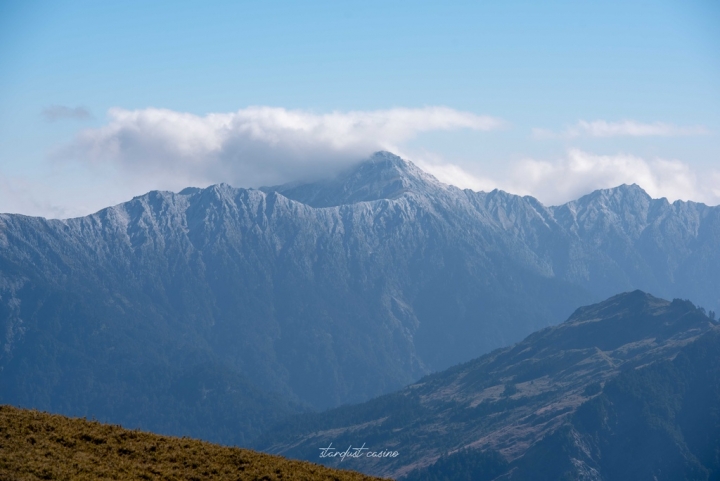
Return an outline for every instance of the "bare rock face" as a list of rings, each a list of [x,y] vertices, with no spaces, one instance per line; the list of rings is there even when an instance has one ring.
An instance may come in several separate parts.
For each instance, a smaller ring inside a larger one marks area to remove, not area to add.
[[[178,192],[153,192],[80,219],[54,220],[2,214],[0,222],[0,402],[98,418],[173,434],[189,434],[223,442],[244,443],[283,414],[361,401],[406,385],[422,376],[511,343],[566,316],[577,307],[629,289],[642,288],[660,296],[689,298],[715,311],[720,304],[720,208],[697,204],[652,199],[635,185],[600,191],[559,207],[546,207],[534,199],[500,192],[478,193],[444,185],[412,164],[384,151],[331,180],[253,190],[220,185]]]

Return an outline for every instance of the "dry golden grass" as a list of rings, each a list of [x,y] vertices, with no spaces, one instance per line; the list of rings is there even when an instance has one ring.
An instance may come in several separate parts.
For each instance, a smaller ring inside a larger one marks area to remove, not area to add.
[[[296,461],[243,449],[226,447],[192,439],[163,436],[106,424],[6,406],[0,406],[0,481],[42,480],[160,480],[310,480],[357,481],[378,479],[355,472],[336,470],[306,462]]]

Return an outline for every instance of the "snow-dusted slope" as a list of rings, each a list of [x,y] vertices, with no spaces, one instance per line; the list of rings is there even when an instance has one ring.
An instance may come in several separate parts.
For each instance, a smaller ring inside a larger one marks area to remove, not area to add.
[[[127,413],[106,398],[130,385],[157,385],[160,393],[179,392],[195,407],[233,387],[229,383],[208,387],[198,380],[176,382],[174,375],[200,365],[219,366],[261,391],[319,408],[362,400],[407,384],[425,373],[452,365],[512,342],[567,315],[580,305],[638,287],[660,296],[689,298],[711,309],[720,307],[720,209],[699,204],[653,200],[635,185],[600,191],[559,207],[545,207],[534,199],[500,192],[478,193],[447,186],[391,153],[379,153],[337,178],[321,182],[252,190],[220,185],[174,193],[152,192],[85,218],[54,220],[0,214],[0,401],[60,410],[69,414],[93,414],[148,423],[146,414]]]

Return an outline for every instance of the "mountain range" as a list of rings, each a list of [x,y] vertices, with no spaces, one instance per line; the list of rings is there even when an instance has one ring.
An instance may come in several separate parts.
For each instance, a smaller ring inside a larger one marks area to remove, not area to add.
[[[666,301],[636,290],[578,310],[564,323],[535,332],[519,343],[424,378],[398,392],[363,403],[316,414],[301,415],[265,434],[258,444],[261,449],[293,457],[410,481],[475,480],[636,480],[719,479],[720,468],[720,327],[689,301]],[[400,452],[396,458],[362,458],[346,460],[319,457],[320,449],[330,446],[393,450]]]
[[[259,189],[237,189],[223,184],[171,193],[155,191],[85,217],[61,220],[2,214],[0,224],[0,402],[104,420],[163,433],[194,436],[224,443],[245,445],[289,414],[359,402],[396,390],[426,375],[507,345],[569,316],[576,308],[627,290],[641,289],[666,298],[689,298],[713,311],[720,306],[720,207],[651,198],[637,185],[597,191],[562,206],[546,207],[535,199],[501,192],[472,192],[443,184],[408,161],[381,151],[335,178]]]

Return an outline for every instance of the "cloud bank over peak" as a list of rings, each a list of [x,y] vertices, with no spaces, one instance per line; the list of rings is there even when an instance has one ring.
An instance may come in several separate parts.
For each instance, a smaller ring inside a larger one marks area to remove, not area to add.
[[[650,159],[623,153],[612,155],[598,155],[578,149],[569,149],[565,156],[551,160],[542,160],[527,158],[508,164],[507,170],[492,178],[485,177],[471,169],[449,164],[427,164],[423,166],[441,181],[474,190],[487,190],[492,186],[518,195],[532,195],[547,205],[557,205],[576,199],[597,189],[610,188],[623,184],[638,184],[653,198],[667,197],[669,201],[690,200],[716,205],[720,203],[720,171],[699,172],[680,160],[656,158]]]
[[[486,131],[500,128],[505,124],[502,120],[443,107],[399,108],[385,110],[338,112],[319,114],[308,111],[269,107],[250,107],[230,113],[214,113],[203,116],[155,108],[136,110],[113,109],[109,111],[109,123],[99,128],[88,129],[79,133],[72,142],[56,151],[54,156],[92,165],[112,164],[122,176],[161,176],[165,184],[159,188],[175,189],[185,186],[224,182],[239,186],[257,186],[318,177],[340,169],[379,150],[397,151],[400,144],[424,132],[463,129]]]
[[[695,173],[688,165],[676,160],[658,159],[649,160],[636,156],[626,154],[606,155],[596,155],[576,149],[570,149],[566,157],[553,162],[525,159],[514,166],[512,175],[513,181],[519,191],[531,192],[551,203],[559,203],[574,199],[598,189],[613,187],[623,184],[639,184],[652,198],[666,197],[671,200],[684,199],[696,199],[701,196],[710,201],[711,192],[706,192]]]
[[[379,150],[387,150],[406,158],[447,184],[484,192],[497,188],[519,195],[532,195],[548,206],[561,204],[601,188],[636,183],[654,197],[699,201],[714,205],[720,204],[720,169],[695,165],[677,159],[643,157],[624,152],[601,155],[573,147],[553,158],[529,156],[480,161],[471,156],[450,158],[412,141],[427,132],[466,130],[473,133],[504,129],[508,124],[497,118],[441,107],[410,108],[322,113],[261,106],[244,108],[235,112],[200,115],[156,108],[135,110],[111,109],[104,125],[79,131],[72,140],[54,150],[44,176],[0,170],[0,211],[55,217],[81,216],[156,189],[178,191],[189,186],[201,187],[222,182],[239,187],[256,187],[328,177]],[[680,128],[660,123],[583,121],[568,131],[588,136],[641,135],[689,135],[701,128]],[[81,114],[63,109],[55,109],[58,116]]]

